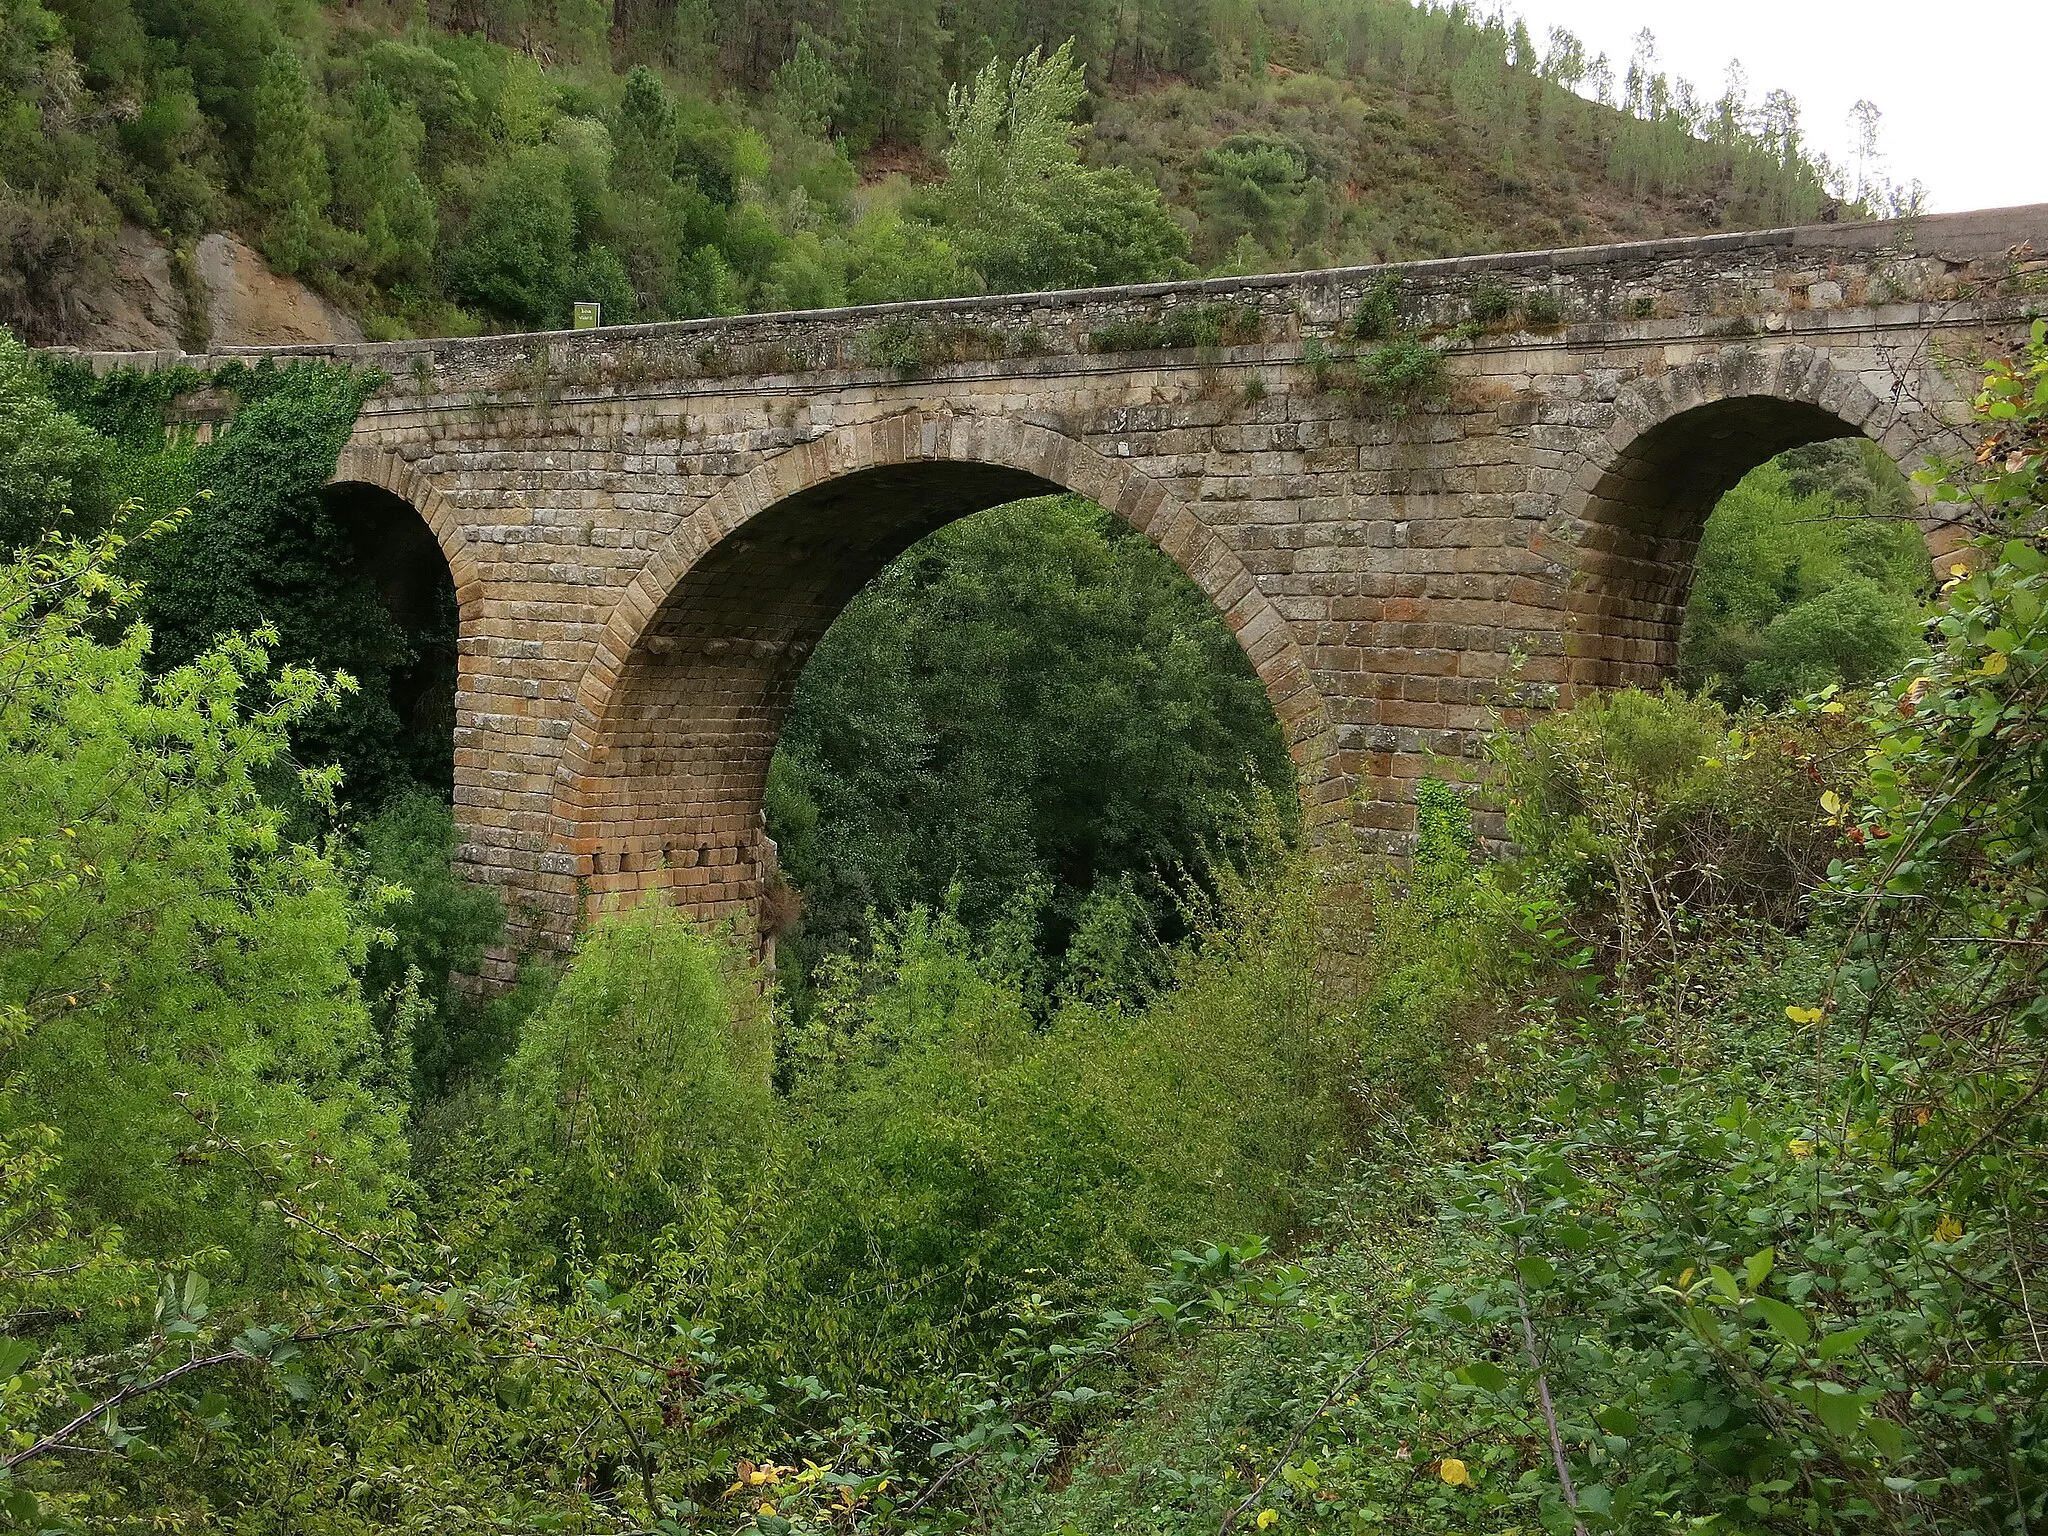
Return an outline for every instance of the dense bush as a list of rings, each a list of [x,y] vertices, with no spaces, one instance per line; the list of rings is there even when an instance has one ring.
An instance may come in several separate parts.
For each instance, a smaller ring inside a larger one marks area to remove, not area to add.
[[[69,518],[73,532],[91,533],[104,526],[108,513],[106,445],[90,429],[50,400],[26,350],[10,334],[0,329],[0,551],[13,552],[31,544]]]
[[[1727,699],[1779,703],[1834,684],[1864,685],[1894,672],[1919,644],[1920,602],[1928,586],[1929,563],[1907,486],[1876,443],[1844,440],[1792,450],[1753,472],[1723,498],[1705,525],[1679,650],[1678,679],[1689,688],[1710,690]]]
[[[398,1112],[407,1092],[406,1040],[376,1033],[356,982],[370,927],[342,872],[321,850],[287,841],[260,787],[287,760],[289,732],[336,696],[333,684],[300,668],[272,668],[267,633],[223,639],[156,676],[149,631],[135,619],[136,593],[114,570],[115,538],[90,545],[51,545],[0,566],[0,652],[9,659],[0,712],[9,791],[0,807],[0,843],[7,869],[0,961],[8,1135],[17,1147],[50,1126],[48,1182],[75,1223],[154,1258],[234,1253],[222,1275],[246,1280],[265,1263],[254,1234],[256,1196],[237,1164],[184,1157],[204,1121],[248,1141],[278,1140],[317,1152],[336,1208],[369,1215],[402,1162]],[[331,770],[308,784],[316,798],[332,788]]]

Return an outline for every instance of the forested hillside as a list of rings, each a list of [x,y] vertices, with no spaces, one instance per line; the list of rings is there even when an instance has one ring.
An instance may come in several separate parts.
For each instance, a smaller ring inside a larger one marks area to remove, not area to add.
[[[1658,72],[1648,41],[1625,65],[1457,6],[1418,10],[1401,0],[996,3],[902,0],[860,6],[655,0],[322,5],[299,0],[5,0],[0,6],[0,319],[35,343],[73,339],[83,323],[78,299],[112,280],[123,225],[161,238],[189,290],[195,243],[209,229],[242,231],[279,272],[305,278],[381,337],[565,325],[572,299],[598,299],[614,321],[1419,257],[1811,220],[1834,209],[1835,173],[1808,153],[1790,96],[1747,100],[1738,79],[1716,98]],[[1017,64],[1035,50],[1056,67]]]

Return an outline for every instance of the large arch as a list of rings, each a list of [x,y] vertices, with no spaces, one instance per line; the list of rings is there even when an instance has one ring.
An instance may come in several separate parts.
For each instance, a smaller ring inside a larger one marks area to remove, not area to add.
[[[1559,577],[1561,680],[1567,697],[1591,689],[1659,684],[1674,664],[1701,531],[1717,503],[1747,472],[1787,449],[1827,439],[1861,435],[1878,443],[1909,475],[1951,429],[1900,391],[1881,399],[1858,377],[1837,369],[1825,351],[1802,344],[1775,350],[1739,346],[1642,379],[1617,396],[1618,420],[1582,459],[1556,517],[1546,524],[1532,547],[1553,561]],[[1934,559],[1957,543],[1955,529],[1923,507],[1922,528]]]
[[[1228,546],[1159,484],[1073,439],[1033,424],[914,411],[873,423],[843,428],[769,458],[708,502],[659,549],[615,607],[579,690],[553,792],[553,845],[572,857],[575,876],[590,902],[662,888],[686,911],[716,917],[752,908],[768,874],[759,807],[776,735],[805,657],[853,594],[908,546],[948,521],[1014,499],[1063,490],[1085,495],[1118,514],[1175,560],[1225,617],[1264,683],[1299,769],[1310,820],[1341,813],[1342,796],[1327,712],[1291,629]]]

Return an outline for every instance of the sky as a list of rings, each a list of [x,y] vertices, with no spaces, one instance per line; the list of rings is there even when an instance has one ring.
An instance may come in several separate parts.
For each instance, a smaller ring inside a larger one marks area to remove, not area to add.
[[[2048,0],[1973,0],[1973,4],[1922,0],[1507,0],[1506,10],[1525,19],[1540,51],[1551,26],[1567,27],[1585,41],[1589,57],[1605,52],[1621,77],[1638,31],[1648,26],[1657,38],[1659,69],[1690,79],[1708,100],[1720,97],[1729,60],[1742,61],[1753,105],[1770,89],[1784,87],[1798,99],[1810,143],[1839,163],[1853,163],[1855,137],[1848,114],[1860,98],[1879,107],[1882,172],[1901,185],[1917,178],[1928,188],[1930,209],[1941,212],[2048,202],[2048,154],[2021,136],[2048,52]]]

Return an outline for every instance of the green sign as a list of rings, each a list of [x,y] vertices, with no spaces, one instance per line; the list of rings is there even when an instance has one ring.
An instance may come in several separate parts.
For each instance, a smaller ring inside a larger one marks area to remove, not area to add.
[[[597,302],[575,301],[573,305],[573,316],[572,329],[593,329],[601,326],[601,304]]]

